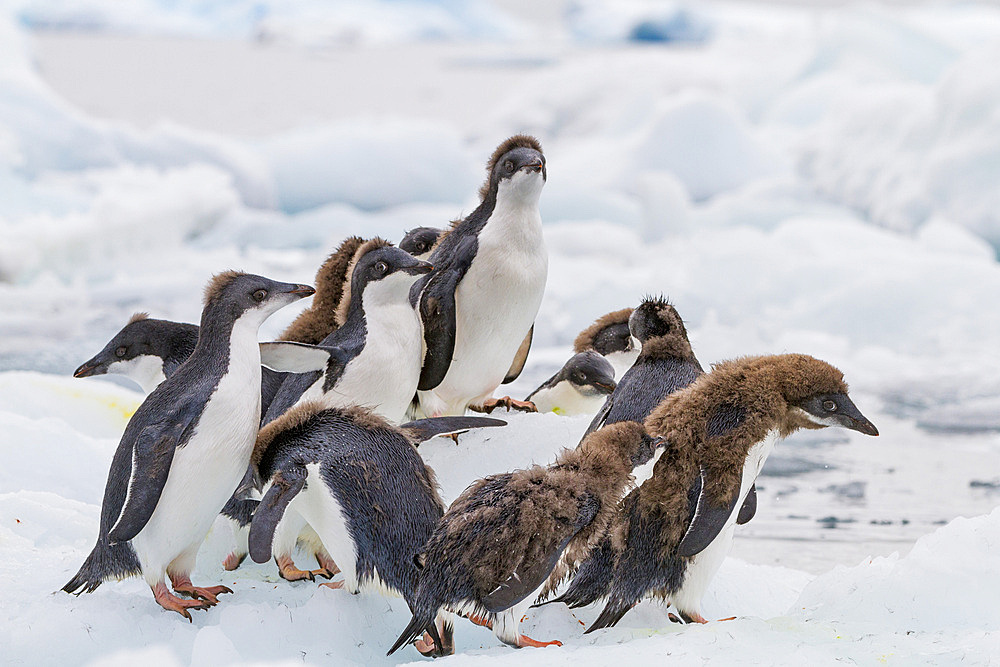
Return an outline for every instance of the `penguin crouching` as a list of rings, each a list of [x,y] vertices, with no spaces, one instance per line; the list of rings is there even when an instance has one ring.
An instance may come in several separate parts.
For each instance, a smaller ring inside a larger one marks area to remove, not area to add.
[[[626,422],[608,427],[588,437],[577,449],[564,451],[553,464],[490,476],[474,483],[455,500],[442,518],[419,558],[422,567],[412,609],[413,617],[390,650],[389,655],[420,636],[443,610],[465,616],[474,622],[491,628],[500,640],[514,647],[552,645],[560,642],[539,642],[520,634],[519,620],[551,576],[562,576],[561,560],[567,555],[578,559],[596,540],[612,513],[634,467],[649,459],[659,443],[648,436],[640,423]],[[433,635],[417,641],[417,649],[425,653],[435,648]]]
[[[205,609],[217,602],[217,594],[231,591],[223,586],[203,588],[192,585],[190,578],[197,552],[212,523],[247,470],[260,419],[261,366],[257,332],[264,320],[277,309],[313,293],[312,287],[278,282],[263,277],[233,271],[217,275],[207,287],[197,346],[187,361],[148,396],[128,423],[112,461],[102,507],[98,541],[78,573],[62,589],[68,592],[93,591],[105,580],[142,573],[159,604],[190,619],[189,608]],[[199,599],[181,599],[167,589],[164,576],[170,576],[174,591]]]
[[[533,403],[539,412],[553,412],[557,414],[569,416],[596,413],[604,403],[608,395],[615,390],[614,367],[603,357],[592,349],[572,356],[559,371],[527,396],[525,400]]]

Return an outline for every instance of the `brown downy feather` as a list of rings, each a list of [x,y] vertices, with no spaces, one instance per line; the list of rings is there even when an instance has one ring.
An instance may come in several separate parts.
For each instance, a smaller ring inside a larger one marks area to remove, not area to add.
[[[380,248],[392,246],[392,243],[379,237],[375,237],[359,245],[355,251],[346,272],[346,277],[342,285],[342,295],[337,306],[335,315],[338,328],[343,325],[347,318],[351,303],[352,281],[354,271],[360,259],[370,251]]]
[[[149,319],[149,312],[136,312],[129,319],[127,324],[129,324],[140,321]]]
[[[215,274],[205,287],[203,299],[203,304],[206,306],[211,302],[218,298],[228,285],[234,280],[242,276],[247,275],[244,271],[230,270]]]
[[[358,248],[365,243],[365,239],[356,236],[346,238],[335,251],[329,255],[316,273],[315,284],[316,291],[310,307],[302,311],[294,321],[287,327],[278,340],[314,344],[318,344],[341,325],[337,320],[338,305],[343,295],[343,285],[347,278],[349,268]]]
[[[508,152],[516,148],[530,148],[542,153],[542,149],[540,143],[536,138],[529,135],[518,134],[510,137],[500,144],[495,150],[491,156],[487,164],[487,175],[486,180],[479,190],[479,197],[480,201],[484,201],[488,193],[490,185],[490,180],[494,169],[498,161]]]
[[[660,326],[667,329],[667,333],[647,339],[642,344],[640,358],[653,358],[657,359],[672,358],[691,360],[696,360],[682,319],[674,306],[662,298],[646,298],[638,308],[643,309],[652,309],[655,315],[660,321]]]
[[[627,324],[633,310],[632,308],[626,308],[608,313],[600,317],[592,324],[579,333],[574,342],[574,354],[593,349],[593,340],[602,330],[609,326],[620,324]]]

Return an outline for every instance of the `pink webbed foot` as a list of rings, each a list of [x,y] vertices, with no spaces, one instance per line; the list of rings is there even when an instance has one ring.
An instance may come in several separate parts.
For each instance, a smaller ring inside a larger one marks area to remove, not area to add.
[[[208,587],[197,587],[193,585],[188,577],[183,577],[171,578],[174,591],[197,599],[210,606],[216,605],[219,601],[217,596],[226,593],[234,593],[231,589],[223,585]]]
[[[172,594],[167,587],[165,583],[161,582],[151,589],[156,601],[160,606],[169,611],[175,611],[192,622],[192,618],[188,610],[191,609],[201,609],[205,610],[209,609],[212,605],[206,601],[194,599],[182,599]]]
[[[223,566],[226,571],[233,571],[239,567],[245,559],[247,555],[246,553],[238,554],[236,552],[232,552],[223,560]]]

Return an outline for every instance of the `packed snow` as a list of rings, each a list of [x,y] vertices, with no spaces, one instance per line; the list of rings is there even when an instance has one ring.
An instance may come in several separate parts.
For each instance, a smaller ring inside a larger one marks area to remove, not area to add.
[[[746,664],[987,664],[999,650],[1000,420],[1000,69],[1000,8],[990,4],[829,6],[758,3],[471,2],[137,2],[16,0],[0,9],[0,532],[0,650],[5,664],[387,663],[422,659],[412,648],[383,656],[410,616],[402,601],[283,582],[272,564],[220,568],[233,538],[221,520],[210,534],[192,579],[199,585],[228,584],[236,593],[189,623],[159,608],[142,580],[110,583],[79,599],[59,592],[93,545],[108,464],[128,417],[143,399],[132,384],[110,378],[72,379],[71,370],[98,351],[135,310],[178,321],[198,321],[202,286],[217,270],[240,268],[287,281],[309,282],[325,255],[348,234],[398,239],[413,226],[440,226],[473,209],[486,158],[498,142],[515,131],[535,134],[545,147],[549,178],[540,202],[551,264],[530,358],[511,395],[521,399],[567,360],[574,335],[599,315],[663,292],[686,320],[694,350],[704,365],[741,354],[807,352],[843,369],[857,405],[882,431],[878,439],[824,431],[798,434],[780,445],[761,473],[759,515],[743,527],[704,604],[707,617],[737,619],[696,627],[671,625],[657,604],[643,603],[612,629],[581,635],[600,610],[551,605],[529,613],[526,635],[565,641],[563,648],[511,650],[471,623],[456,627],[457,660],[603,664],[619,659]],[[507,428],[422,445],[447,501],[482,475],[551,460],[562,447],[574,446],[588,418],[511,414]],[[261,339],[275,337],[298,312],[290,306],[264,324]]]

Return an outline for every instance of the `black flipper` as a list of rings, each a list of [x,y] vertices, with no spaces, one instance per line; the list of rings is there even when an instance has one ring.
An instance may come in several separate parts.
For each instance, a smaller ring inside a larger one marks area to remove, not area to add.
[[[186,424],[180,422],[166,432],[154,426],[145,428],[135,442],[129,486],[122,510],[108,535],[110,545],[129,541],[142,530],[155,510],[169,473],[172,460],[181,434]]]
[[[254,512],[261,502],[254,499],[240,499],[233,495],[219,513],[234,521],[241,527],[246,527],[251,523]]]
[[[541,586],[554,569],[570,540],[584,527],[592,522],[600,508],[600,502],[588,494],[579,498],[580,506],[577,518],[573,525],[574,530],[550,550],[545,559],[529,562],[522,561],[515,569],[513,573],[497,585],[495,589],[482,598],[483,606],[489,611],[498,613],[511,608]]]
[[[453,357],[457,325],[456,312],[455,290],[471,265],[478,247],[476,236],[470,236],[461,240],[449,260],[448,266],[438,269],[430,275],[419,297],[419,312],[423,327],[423,333],[426,350],[418,388],[425,391],[437,387],[445,377]]]
[[[533,336],[533,324],[528,333],[516,353],[511,366],[501,384],[507,384],[512,382],[518,378],[525,365],[531,345]]]
[[[414,614],[409,623],[386,654],[387,656],[392,654],[403,646],[412,642],[418,638],[426,630],[435,642],[436,648],[441,646],[441,639],[437,632],[434,621],[433,615],[429,619]]]
[[[755,515],[757,508],[757,497],[755,484],[750,487],[746,497],[739,511],[736,524],[743,525],[749,522]]]
[[[274,532],[289,503],[305,486],[307,471],[303,468],[298,466],[277,471],[271,478],[272,485],[262,499],[253,516],[248,540],[249,552],[253,560],[258,563],[267,562],[271,557]]]
[[[471,416],[471,417],[454,416],[452,417],[436,417],[417,420],[402,424],[401,428],[407,430],[416,438],[417,442],[422,442],[437,435],[478,428],[499,427],[507,425],[505,421],[493,418]]]
[[[719,504],[711,499],[707,490],[706,470],[702,468],[693,485],[697,490],[697,502],[692,520],[684,536],[678,545],[677,552],[680,556],[691,557],[705,549],[719,534],[732,514],[739,499],[738,492],[733,493],[731,499],[726,504]]]

